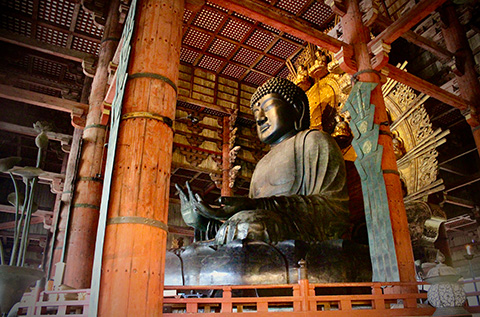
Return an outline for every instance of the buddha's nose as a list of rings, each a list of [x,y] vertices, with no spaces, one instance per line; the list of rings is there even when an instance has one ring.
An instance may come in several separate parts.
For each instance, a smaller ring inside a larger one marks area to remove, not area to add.
[[[261,126],[262,125],[267,121],[267,117],[265,116],[263,112],[259,112],[261,113],[258,113],[256,120],[257,125]]]

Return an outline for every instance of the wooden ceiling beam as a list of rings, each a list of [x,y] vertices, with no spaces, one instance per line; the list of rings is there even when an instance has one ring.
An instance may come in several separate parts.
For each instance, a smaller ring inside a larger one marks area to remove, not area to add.
[[[6,222],[0,223],[0,230],[9,229],[11,229],[15,227],[15,221],[9,221],[11,222]],[[43,223],[44,219],[44,217],[39,217],[33,216],[31,219],[30,224],[36,224]]]
[[[394,22],[383,31],[379,35],[369,42],[368,47],[371,52],[373,46],[374,47],[379,43],[383,42],[387,44],[390,44],[401,36],[437,8],[443,4],[447,0],[423,0],[418,3],[407,12],[402,15],[399,19]]]
[[[324,33],[316,28],[314,24],[299,18],[292,14],[290,14],[283,10],[268,6],[263,2],[256,0],[211,0],[210,2],[239,13],[245,16],[269,25],[289,34],[334,52],[338,52],[342,46],[347,46],[349,45]]]
[[[47,216],[53,216],[53,211],[43,210],[41,210],[39,209],[32,213],[32,216],[44,217]],[[6,205],[0,204],[0,212],[7,213],[15,213],[15,207],[10,205]]]
[[[42,107],[59,111],[73,113],[85,113],[88,111],[89,105],[69,100],[50,96],[39,93],[34,92],[5,85],[0,85],[0,98],[17,101]]]
[[[0,130],[29,136],[36,137],[39,133],[33,128],[15,124],[0,121]],[[71,135],[54,132],[46,131],[47,138],[51,140],[58,141],[69,144],[72,139]],[[1,205],[0,210],[1,212]]]
[[[92,54],[87,53],[50,44],[28,37],[22,35],[9,32],[4,30],[0,30],[0,41],[6,42],[37,51],[69,60],[77,62],[81,62],[85,60],[94,60],[97,58]]]
[[[409,30],[400,36],[411,43],[416,45],[430,52],[435,55],[439,58],[443,60],[449,60],[453,58],[454,54],[450,52],[446,49],[439,45],[434,41],[417,34],[413,30]],[[375,22],[378,26],[386,29],[393,23],[390,19],[380,14]]]
[[[388,63],[385,68],[388,72],[388,77],[393,79],[414,89],[424,93],[438,100],[461,110],[465,110],[469,108],[469,105],[466,100],[447,91],[422,79],[414,75],[394,66]]]
[[[202,107],[226,114],[226,115],[230,115],[233,110],[220,106],[204,102],[203,101],[184,96],[179,95],[177,98],[178,101],[180,101],[192,104],[197,106]]]

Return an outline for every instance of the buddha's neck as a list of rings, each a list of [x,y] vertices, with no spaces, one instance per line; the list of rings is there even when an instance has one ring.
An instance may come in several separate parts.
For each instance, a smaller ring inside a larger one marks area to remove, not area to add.
[[[271,144],[271,147],[275,147],[275,146],[292,137],[298,133],[300,131],[295,130],[291,130],[278,139],[276,142]]]

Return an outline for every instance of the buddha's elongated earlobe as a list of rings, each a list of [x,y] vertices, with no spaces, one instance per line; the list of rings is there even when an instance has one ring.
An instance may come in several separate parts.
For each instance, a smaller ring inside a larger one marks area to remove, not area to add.
[[[296,131],[300,131],[302,128],[302,124],[305,114],[305,107],[302,107],[303,111],[302,110],[300,118],[297,122],[297,120],[295,120],[294,125],[294,127]],[[298,109],[295,105],[294,107],[298,112]]]

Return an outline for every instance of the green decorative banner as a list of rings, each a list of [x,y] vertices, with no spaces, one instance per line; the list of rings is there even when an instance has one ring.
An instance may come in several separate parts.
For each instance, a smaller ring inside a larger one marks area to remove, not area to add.
[[[375,108],[370,102],[372,90],[376,87],[378,83],[358,82],[354,86],[344,107],[351,115],[350,127],[354,136],[352,145],[357,155],[355,164],[361,179],[366,221],[373,274],[372,280],[378,282],[392,282],[400,280],[390,216],[386,189],[381,166],[383,147],[378,144],[379,125],[373,123]]]
[[[91,291],[89,309],[89,316],[97,316],[100,286],[102,261],[106,226],[111,184],[113,172],[113,168],[117,142],[119,126],[121,119],[122,105],[125,88],[128,76],[127,71],[131,48],[130,44],[135,24],[136,0],[132,0],[130,6],[128,15],[126,19],[120,43],[121,49],[119,63],[116,73],[116,89],[114,99],[112,103],[110,118],[110,129],[105,171],[98,227],[92,275]]]

